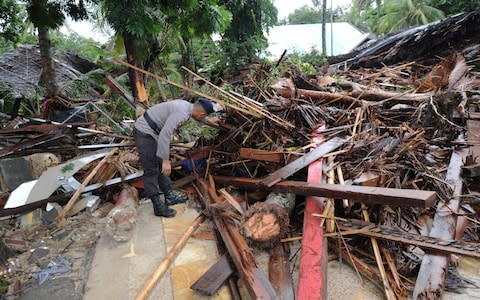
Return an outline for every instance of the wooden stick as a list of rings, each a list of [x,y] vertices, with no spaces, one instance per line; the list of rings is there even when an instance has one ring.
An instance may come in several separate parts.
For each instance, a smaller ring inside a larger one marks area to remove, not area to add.
[[[183,66],[182,68],[194,76],[195,76],[203,81],[213,88],[215,89],[236,103],[240,103],[248,109],[253,110],[253,111],[266,117],[280,125],[284,126],[285,124],[289,127],[294,128],[296,127],[294,125],[286,121],[264,109],[255,103],[245,101],[245,98],[248,98],[242,95],[238,96],[237,95],[224,90],[220,88],[201,76]]]
[[[211,100],[226,107],[228,107],[243,113],[257,117],[259,117],[259,115],[250,111],[244,109],[226,102],[221,100],[217,98],[204,93],[174,82],[150,72],[137,67],[121,60],[117,58],[113,58],[113,60],[123,65],[131,68],[145,74],[167,83],[169,84],[197,95]]]
[[[224,199],[228,201],[243,217],[245,214],[244,210],[242,208],[238,202],[223,188],[218,191],[224,196]],[[212,178],[211,176],[210,178]]]
[[[328,175],[327,182],[329,184],[334,184],[335,180],[335,173],[333,168],[332,167],[334,163],[334,156],[330,156],[327,158],[329,171],[328,170],[327,177]],[[333,198],[329,198],[327,201],[327,206],[324,211],[324,214],[328,217],[334,217],[335,203]],[[321,219],[323,220],[321,221],[326,220],[326,232],[330,233],[335,231],[335,223],[333,219]]]
[[[135,300],[143,300],[147,298],[157,283],[167,270],[184,247],[187,241],[200,224],[204,222],[206,218],[202,213],[196,218],[185,232],[176,243],[170,250],[167,255],[139,292],[135,298]]]
[[[73,206],[85,188],[96,174],[100,170],[110,157],[118,151],[118,148],[113,148],[95,167],[85,179],[80,186],[69,200],[68,202],[60,214],[57,218],[57,222],[60,223],[64,221],[65,217],[68,212]]]
[[[384,266],[380,251],[380,249],[377,241],[375,238],[371,238],[372,247],[374,251],[375,257],[380,273],[382,280],[385,293],[386,296],[388,300],[392,300],[396,299],[396,297],[391,287],[390,286]],[[361,205],[363,217],[366,222],[370,221],[367,208],[365,204],[363,202]]]

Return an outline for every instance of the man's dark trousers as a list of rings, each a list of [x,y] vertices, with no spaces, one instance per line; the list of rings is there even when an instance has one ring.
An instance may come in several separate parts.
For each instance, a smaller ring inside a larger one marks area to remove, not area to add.
[[[171,189],[171,182],[170,178],[162,174],[162,160],[156,156],[157,148],[157,142],[153,137],[134,128],[133,133],[137,150],[140,156],[140,160],[144,171],[143,177],[145,196],[150,197],[160,194],[160,189],[163,193]]]

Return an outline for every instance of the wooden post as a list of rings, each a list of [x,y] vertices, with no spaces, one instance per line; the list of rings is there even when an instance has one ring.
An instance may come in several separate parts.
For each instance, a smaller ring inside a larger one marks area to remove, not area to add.
[[[296,298],[294,297],[293,280],[290,271],[290,264],[288,258],[285,254],[284,245],[278,245],[269,251],[270,255],[269,264],[269,279],[273,287],[277,293],[279,300],[290,300]]]
[[[313,216],[314,213],[319,214],[323,213],[325,199],[313,196],[306,196],[306,205],[304,215],[304,224],[298,283],[297,296],[297,300],[316,299],[327,299],[327,265],[328,263],[327,244],[323,229],[320,225],[321,219]],[[308,183],[320,184],[322,180],[323,159],[318,157],[316,161],[310,163],[308,170]],[[323,136],[315,131],[313,141],[318,144],[323,143]],[[325,128],[323,126],[319,126],[317,130]]]
[[[135,300],[142,300],[146,299],[153,289],[158,281],[164,274],[184,247],[186,243],[195,230],[197,229],[199,225],[205,221],[206,217],[202,214],[196,218],[185,232],[176,243],[170,250],[165,258],[148,280],[141,289],[135,298]]]

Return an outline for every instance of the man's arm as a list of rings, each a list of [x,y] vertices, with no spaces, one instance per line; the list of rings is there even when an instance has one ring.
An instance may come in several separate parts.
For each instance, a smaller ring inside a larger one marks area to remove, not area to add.
[[[164,161],[163,167],[164,169],[167,167],[166,162],[169,166],[170,146],[170,141],[174,131],[178,126],[182,122],[186,120],[185,115],[180,113],[174,113],[169,116],[161,130],[158,136],[157,151],[156,156]],[[166,170],[161,170],[166,176],[170,175],[165,173],[164,171],[170,172]]]

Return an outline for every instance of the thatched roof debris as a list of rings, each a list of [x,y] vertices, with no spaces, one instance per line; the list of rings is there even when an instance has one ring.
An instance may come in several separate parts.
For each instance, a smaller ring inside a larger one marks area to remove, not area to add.
[[[15,95],[19,95],[28,97],[34,95],[37,89],[42,69],[40,58],[40,52],[38,46],[30,45],[23,45],[0,56],[0,87]],[[63,53],[54,57],[54,64],[56,72],[56,80],[59,86],[61,87],[70,82],[95,69],[101,67],[72,53]]]

